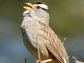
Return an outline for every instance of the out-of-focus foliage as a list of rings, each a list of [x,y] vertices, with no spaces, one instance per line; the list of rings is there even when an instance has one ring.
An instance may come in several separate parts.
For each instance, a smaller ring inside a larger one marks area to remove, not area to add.
[[[83,56],[84,58],[84,51],[83,47],[84,49],[83,43],[84,45],[84,0],[40,0],[43,1],[49,6],[50,20],[50,25],[52,29],[53,29],[62,41],[65,36],[67,37],[65,44],[66,49],[69,55],[72,55],[76,57]],[[22,13],[25,11],[22,7],[26,5],[25,2],[30,2],[32,3],[36,1],[41,1],[39,0],[0,0],[0,63],[22,63],[20,62],[24,63],[24,59],[26,56],[28,60],[28,63],[32,63],[35,62],[35,58],[30,55],[29,52],[28,52],[23,44],[20,30],[20,25],[23,19]],[[73,60],[70,59],[71,63],[73,63]],[[33,60],[30,60],[31,59]],[[30,61],[32,62],[29,62]]]

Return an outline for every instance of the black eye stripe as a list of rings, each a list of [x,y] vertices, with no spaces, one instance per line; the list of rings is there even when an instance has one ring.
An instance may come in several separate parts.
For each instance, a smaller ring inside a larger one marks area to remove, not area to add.
[[[37,1],[31,4],[44,4],[47,5],[43,2],[41,1]],[[39,8],[37,7],[39,10],[40,8],[47,12],[48,12],[48,9],[42,8],[41,7]]]
[[[43,8],[40,9],[42,9],[47,12],[48,12],[48,10]]]

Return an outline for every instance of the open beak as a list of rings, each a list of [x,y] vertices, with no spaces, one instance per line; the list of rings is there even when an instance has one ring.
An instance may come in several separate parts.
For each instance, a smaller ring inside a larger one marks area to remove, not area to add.
[[[30,7],[23,6],[24,9],[28,10],[32,10],[33,9],[33,5],[30,3],[25,3]]]

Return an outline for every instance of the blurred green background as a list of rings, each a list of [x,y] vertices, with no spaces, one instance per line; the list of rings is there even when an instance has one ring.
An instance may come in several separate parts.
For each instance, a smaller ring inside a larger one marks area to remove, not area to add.
[[[50,25],[51,27],[56,33],[63,42],[64,37],[66,37],[67,38],[64,44],[65,48],[66,48],[68,55],[72,55],[75,56],[78,60],[83,61],[84,61],[84,0],[40,0],[43,1],[49,6],[50,20]],[[28,52],[23,43],[23,42],[20,29],[20,23],[21,25],[23,18],[23,14],[22,16],[24,10],[23,7],[24,6],[26,5],[25,2],[30,2],[32,3],[36,1],[40,1],[38,0],[0,0],[0,63],[23,63],[25,62],[25,58],[27,58],[27,63],[35,63],[36,59]],[[70,58],[70,62],[73,63],[74,63],[74,60]]]

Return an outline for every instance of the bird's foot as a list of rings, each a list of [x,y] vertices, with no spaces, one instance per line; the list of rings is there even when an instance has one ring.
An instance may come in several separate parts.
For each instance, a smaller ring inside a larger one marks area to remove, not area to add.
[[[55,60],[53,59],[46,59],[48,60],[44,60],[40,62],[38,59],[35,63],[45,63]]]

